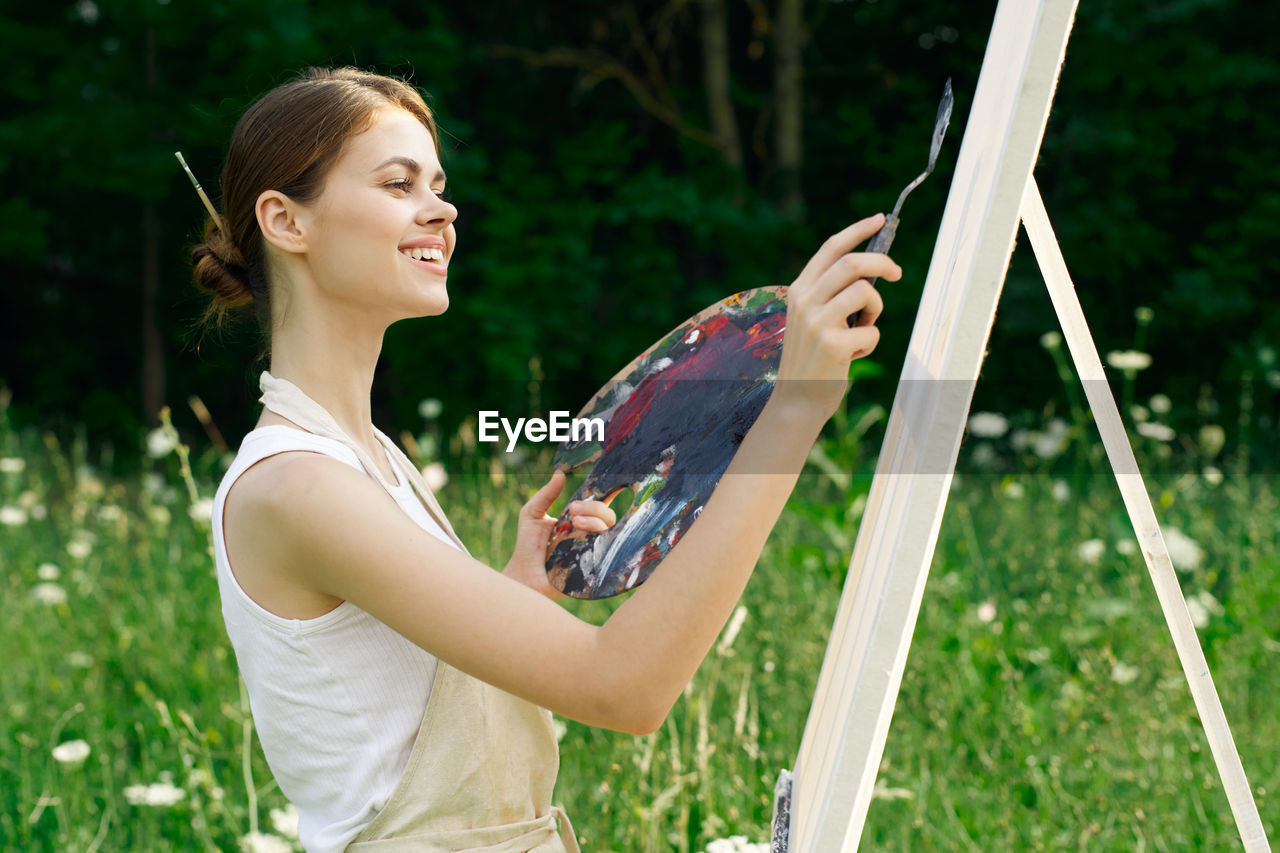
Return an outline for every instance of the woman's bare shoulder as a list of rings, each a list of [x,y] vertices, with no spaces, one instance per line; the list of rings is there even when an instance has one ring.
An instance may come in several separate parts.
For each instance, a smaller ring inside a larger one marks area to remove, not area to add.
[[[343,599],[316,588],[305,575],[297,572],[287,543],[305,523],[300,506],[292,497],[319,473],[326,474],[332,465],[346,468],[355,477],[362,476],[341,461],[310,451],[284,451],[258,461],[243,472],[229,488],[223,505],[223,534],[230,567],[240,587],[260,606],[282,618],[307,619],[323,615],[341,604]]]

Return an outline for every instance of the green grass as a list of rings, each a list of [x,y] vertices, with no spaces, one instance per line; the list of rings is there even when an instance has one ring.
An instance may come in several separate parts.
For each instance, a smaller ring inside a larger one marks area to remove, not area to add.
[[[1229,849],[1237,845],[1234,824],[1144,565],[1115,546],[1133,538],[1113,481],[1093,461],[1074,479],[1037,470],[1000,476],[960,475],[951,495],[924,599],[863,842],[874,850],[1156,850]],[[255,740],[221,619],[206,524],[190,514],[192,499],[172,454],[156,463],[157,472],[105,479],[80,444],[62,448],[50,437],[0,426],[0,459],[22,459],[0,471],[0,582],[4,584],[0,693],[0,850],[235,850],[249,831],[274,832],[269,812],[285,807]],[[736,834],[765,839],[777,771],[793,765],[839,596],[865,481],[839,478],[851,449],[827,445],[831,475],[805,474],[744,595],[747,617],[731,648],[710,655],[659,733],[639,738],[567,723],[558,792],[588,851],[702,851],[711,840]],[[1199,634],[1268,831],[1274,838],[1280,811],[1280,714],[1280,513],[1274,480],[1231,472],[1217,485],[1152,458],[1150,483],[1161,523],[1184,532],[1205,551],[1200,566],[1179,575],[1186,595],[1210,593],[1217,603]],[[456,471],[440,497],[460,533],[479,558],[501,565],[514,538],[515,512],[546,463],[518,472]],[[162,782],[184,792],[171,806],[131,805],[125,788]],[[219,466],[210,453],[195,460],[197,496],[211,497]],[[80,738],[92,749],[82,764],[55,761],[52,747]],[[591,622],[604,620],[619,601],[566,604]],[[42,581],[62,588],[67,600],[47,604],[33,592]],[[1090,538],[1104,542],[1096,561],[1078,550]]]

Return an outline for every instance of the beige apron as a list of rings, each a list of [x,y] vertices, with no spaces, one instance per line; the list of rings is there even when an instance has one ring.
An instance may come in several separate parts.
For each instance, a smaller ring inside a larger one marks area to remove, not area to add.
[[[405,770],[386,805],[346,849],[352,853],[375,851],[382,853],[458,853],[581,853],[565,811],[550,804],[559,764],[558,749],[550,712],[439,661],[428,704]],[[313,433],[337,440],[351,448],[372,478],[389,491],[391,487],[366,451],[343,433],[329,413],[297,387],[264,371],[261,378],[264,407]],[[455,543],[466,552],[415,465],[377,428],[373,430],[404,478],[411,482],[425,507]]]

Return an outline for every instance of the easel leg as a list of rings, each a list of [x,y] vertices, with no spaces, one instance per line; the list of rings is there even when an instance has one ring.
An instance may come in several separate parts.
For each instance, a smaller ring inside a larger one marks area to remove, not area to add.
[[[1270,851],[1269,844],[1223,709],[1179,585],[1149,497],[1098,354],[1033,176],[1028,181],[1022,203],[1022,220],[1030,239],[1099,431],[1158,596],[1246,851]]]

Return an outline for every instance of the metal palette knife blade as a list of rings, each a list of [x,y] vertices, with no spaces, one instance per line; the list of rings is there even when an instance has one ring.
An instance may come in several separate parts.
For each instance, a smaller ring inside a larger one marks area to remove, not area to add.
[[[934,169],[953,110],[954,100],[951,79],[947,78],[940,102],[931,138],[930,152],[926,169],[903,189],[892,211],[886,218],[885,224],[866,247],[865,252],[887,253],[895,236],[900,221],[899,213],[907,195],[927,178]],[[849,323],[851,327],[857,324],[858,313],[849,316]],[[874,285],[876,278],[869,278],[870,283]]]

